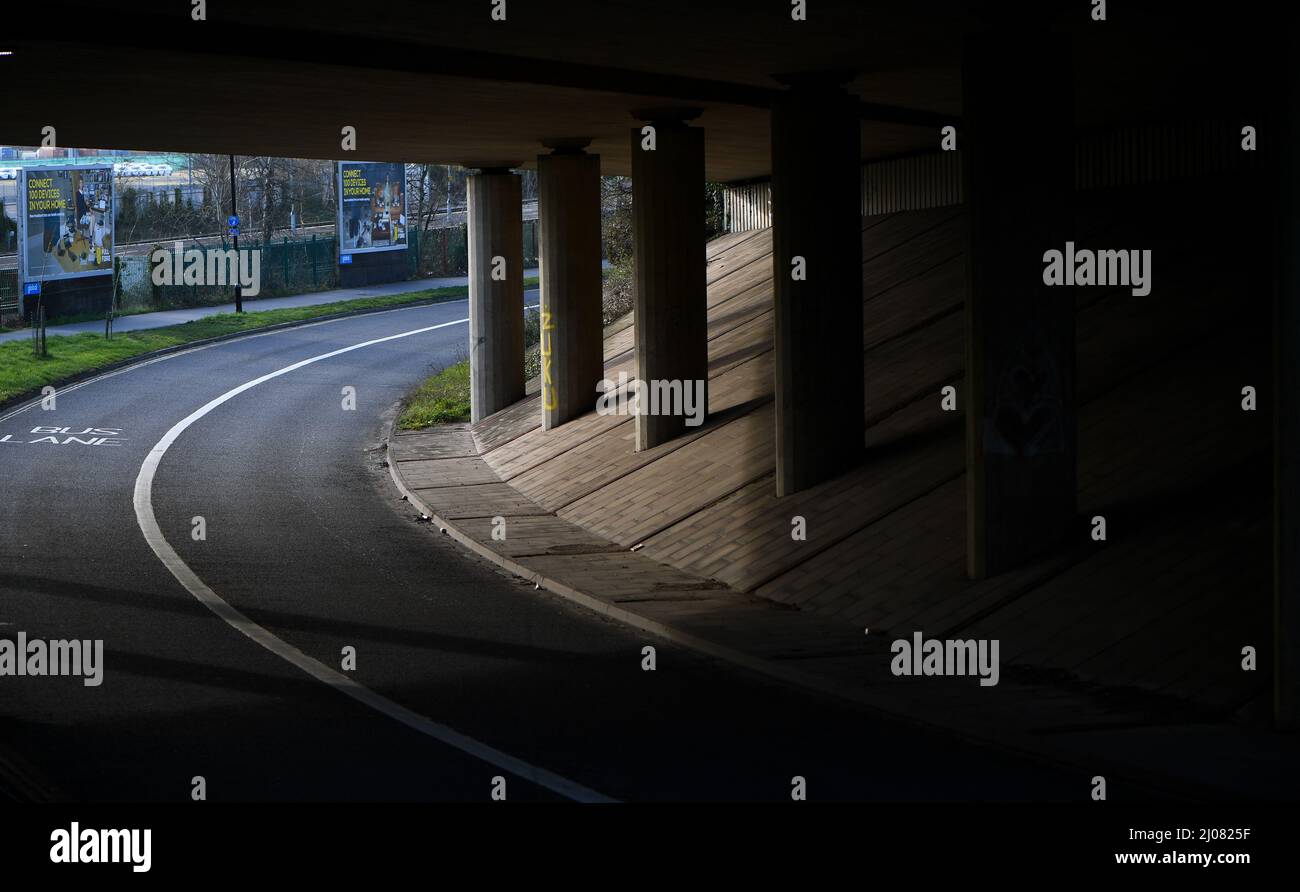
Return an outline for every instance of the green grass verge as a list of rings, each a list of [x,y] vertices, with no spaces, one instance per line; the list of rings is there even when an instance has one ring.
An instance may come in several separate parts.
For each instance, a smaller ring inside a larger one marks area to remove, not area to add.
[[[68,336],[49,336],[47,357],[39,358],[33,354],[30,340],[22,339],[0,344],[0,401],[49,385],[55,385],[77,375],[89,372],[153,351],[219,336],[254,330],[281,323],[300,321],[337,313],[368,309],[383,309],[430,299],[450,300],[467,296],[466,286],[454,286],[372,298],[364,298],[305,307],[216,315],[174,326],[118,334],[106,341],[100,333],[86,333]]]
[[[403,410],[398,420],[398,428],[402,430],[419,430],[435,424],[470,420],[470,370],[468,361],[463,361],[447,367],[425,381],[407,397]]]

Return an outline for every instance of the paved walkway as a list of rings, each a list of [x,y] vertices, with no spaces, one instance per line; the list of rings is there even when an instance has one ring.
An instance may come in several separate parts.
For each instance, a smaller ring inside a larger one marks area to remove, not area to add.
[[[436,288],[468,285],[468,276],[411,280],[353,288],[313,292],[289,296],[245,301],[245,310],[250,312],[310,306],[347,301],[356,299],[396,295]],[[113,330],[117,333],[157,328],[180,324],[219,314],[235,312],[235,304],[228,303],[214,306],[168,310],[120,316],[115,321]],[[47,337],[103,332],[104,324],[102,320],[47,327]],[[0,342],[31,338],[29,329],[0,334]],[[538,277],[538,269],[524,270],[525,279]]]

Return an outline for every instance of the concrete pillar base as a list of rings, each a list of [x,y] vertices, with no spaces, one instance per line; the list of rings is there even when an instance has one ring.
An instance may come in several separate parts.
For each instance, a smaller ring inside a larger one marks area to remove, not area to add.
[[[654,149],[645,148],[647,136],[642,127],[632,129],[633,231],[636,288],[634,301],[637,377],[645,386],[658,387],[661,394],[675,384],[679,395],[688,389],[701,414],[707,406],[708,374],[704,184],[704,133],[683,121],[691,113],[681,110],[638,113],[653,130]],[[659,405],[652,415],[648,392],[643,392],[636,420],[638,451],[655,447],[689,431],[684,405]]]
[[[1029,560],[1068,539],[1075,521],[1077,466],[1074,359],[1075,341],[1075,297],[1071,289],[1044,285],[1043,256],[1048,249],[1064,250],[1072,226],[1073,160],[1072,83],[1068,44],[1045,31],[1017,34],[1008,27],[968,41],[964,57],[963,161],[968,203],[967,381],[966,386],[968,529],[968,572],[973,579],[996,574]]]
[[[791,494],[842,474],[862,461],[864,446],[864,376],[860,178],[860,119],[857,99],[842,90],[836,80],[800,79],[774,102],[772,113],[772,160],[773,269],[775,300],[776,485],[778,497]]]
[[[1300,163],[1294,151],[1300,136],[1300,75],[1293,64],[1278,65],[1273,135],[1267,144],[1261,136],[1261,150],[1267,153],[1268,164],[1257,186],[1276,232],[1275,282],[1275,455],[1274,526],[1275,543],[1274,707],[1275,725],[1281,730],[1300,729]],[[1296,29],[1300,24],[1300,14],[1290,14],[1291,28],[1279,28],[1281,54],[1271,57],[1286,60],[1300,45]]]
[[[603,352],[600,187],[600,156],[585,154],[581,148],[564,147],[538,158],[539,211],[540,236],[542,424],[546,431],[594,409],[598,384],[603,377]]]
[[[490,168],[470,177],[467,184],[471,394],[472,421],[476,422],[524,398],[523,264],[522,193],[520,178],[507,170]]]

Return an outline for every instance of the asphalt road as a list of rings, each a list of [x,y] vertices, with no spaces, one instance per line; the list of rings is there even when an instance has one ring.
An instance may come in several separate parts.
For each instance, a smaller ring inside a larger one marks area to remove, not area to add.
[[[208,800],[488,800],[497,774],[505,778],[509,800],[562,798],[565,794],[449,744],[344,693],[245,636],[205,606],[165,567],[142,533],[132,495],[145,458],[173,426],[205,404],[254,379],[321,354],[431,326],[444,327],[344,352],[265,381],[219,404],[182,431],[158,462],[150,504],[168,544],[209,590],[283,642],[338,672],[344,647],[356,648],[356,669],[342,674],[375,694],[485,746],[603,796],[624,800],[790,799],[792,777],[805,777],[809,799],[1087,800],[1087,773],[1042,767],[776,685],[611,622],[503,574],[423,524],[391,486],[380,445],[396,403],[421,377],[468,354],[462,302],[345,319],[218,344],[148,364],[61,392],[54,412],[35,408],[0,419],[0,465],[0,637],[104,639],[104,684],[86,688],[78,678],[0,677],[0,744],[59,799],[187,801],[196,775],[205,778]],[[67,440],[88,427],[121,432],[96,446]],[[658,671],[641,671],[642,646],[658,647]],[[356,388],[356,410],[343,409],[344,387]],[[193,518],[205,519],[206,540],[193,539]]]

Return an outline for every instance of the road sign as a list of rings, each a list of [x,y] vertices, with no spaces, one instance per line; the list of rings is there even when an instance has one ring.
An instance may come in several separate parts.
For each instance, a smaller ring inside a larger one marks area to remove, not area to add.
[[[353,260],[353,256],[350,254],[345,254],[340,256],[340,260],[339,261],[341,265],[352,264]]]
[[[38,281],[34,282],[29,282],[25,283],[23,292],[24,296],[39,296],[41,293],[41,282]]]

